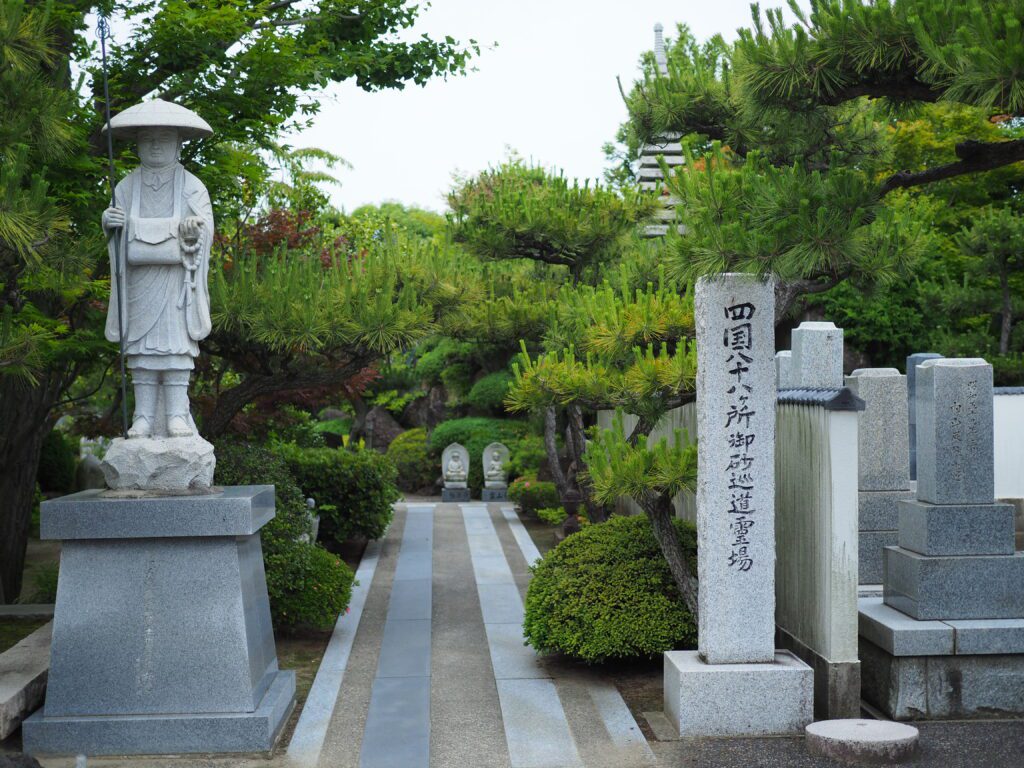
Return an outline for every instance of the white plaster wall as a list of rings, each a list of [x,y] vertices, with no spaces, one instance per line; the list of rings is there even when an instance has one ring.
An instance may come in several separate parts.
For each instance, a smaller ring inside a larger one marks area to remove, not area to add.
[[[785,404],[777,408],[776,479],[776,529],[777,549],[776,580],[777,624],[830,662],[857,662],[857,582],[858,578],[857,481],[857,412],[833,412],[817,406]]]
[[[994,400],[994,462],[995,498],[1024,498],[1024,394],[1017,395],[995,395]]]

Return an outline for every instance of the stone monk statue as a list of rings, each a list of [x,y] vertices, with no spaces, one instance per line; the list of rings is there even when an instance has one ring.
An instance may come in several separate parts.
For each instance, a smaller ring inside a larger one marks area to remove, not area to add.
[[[183,438],[198,434],[189,408],[188,385],[199,349],[198,343],[211,332],[210,306],[207,282],[214,225],[210,196],[202,183],[181,165],[179,158],[183,140],[211,135],[212,129],[199,115],[181,106],[160,100],[152,100],[130,107],[113,118],[110,127],[115,138],[136,139],[141,165],[116,185],[114,204],[103,213],[102,226],[108,237],[112,282],[118,272],[114,260],[120,259],[121,291],[112,286],[105,332],[107,340],[120,341],[119,316],[124,329],[124,350],[134,389],[135,411],[128,438],[170,437]]]

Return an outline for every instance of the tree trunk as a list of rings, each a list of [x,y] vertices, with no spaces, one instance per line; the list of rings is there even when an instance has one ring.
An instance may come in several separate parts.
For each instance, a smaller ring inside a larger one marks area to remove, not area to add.
[[[696,620],[698,614],[698,581],[691,573],[676,529],[673,523],[674,512],[671,498],[663,494],[651,500],[645,501],[642,505],[651,522],[654,535],[668,563],[671,574],[687,607]]]
[[[43,377],[37,386],[29,388],[9,377],[0,378],[0,466],[3,470],[0,474],[0,547],[0,603],[13,603],[21,593],[23,572],[36,485],[36,479],[42,442],[53,426],[55,419],[50,410],[62,391],[57,376]]]
[[[357,394],[353,394],[349,399],[350,404],[353,406],[354,416],[350,429],[349,436],[349,448],[354,450],[360,439],[366,436],[366,424],[369,408],[363,398]],[[371,443],[368,447],[373,448],[371,439]]]
[[[1002,319],[999,350],[1001,355],[1008,355],[1013,322],[1012,299],[1009,282],[1008,271],[1004,263],[1000,271],[1000,281],[1002,296],[1001,321]]]
[[[567,481],[561,465],[557,447],[557,411],[555,406],[548,406],[545,410],[544,444],[553,479],[560,498],[564,498],[568,489]]]
[[[575,477],[577,487],[587,512],[589,520],[594,523],[604,522],[609,518],[604,506],[593,499],[593,487],[586,470],[584,455],[586,450],[586,438],[582,410],[578,405],[570,405],[568,411],[568,420],[567,435],[572,454],[577,470]]]

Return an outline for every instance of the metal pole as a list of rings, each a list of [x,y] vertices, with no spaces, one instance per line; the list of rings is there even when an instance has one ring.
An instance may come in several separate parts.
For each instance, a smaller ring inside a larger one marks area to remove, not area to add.
[[[124,318],[125,304],[122,292],[122,266],[120,250],[121,232],[119,227],[113,234],[115,289],[118,307],[118,331],[120,352],[122,431],[124,438],[128,437],[128,416]],[[111,208],[116,205],[115,189],[116,185],[111,122],[106,43],[109,33],[109,24],[105,14],[100,12],[97,31],[100,40],[103,80],[108,159],[108,173],[111,196]]]

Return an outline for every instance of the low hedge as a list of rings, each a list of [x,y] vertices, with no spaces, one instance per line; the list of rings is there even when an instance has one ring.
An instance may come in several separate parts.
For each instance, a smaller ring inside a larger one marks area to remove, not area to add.
[[[430,454],[426,430],[422,428],[414,428],[406,431],[396,437],[388,447],[386,455],[395,467],[397,474],[397,485],[402,491],[411,492],[432,489],[440,475],[440,465]]]
[[[303,494],[283,459],[267,448],[223,440],[216,445],[215,483],[219,485],[275,485],[276,516],[260,531],[272,618],[275,628],[286,629],[307,626],[326,629],[334,625],[337,618],[348,606],[354,574],[346,564],[320,546],[303,539],[311,533],[310,519]]]
[[[621,658],[650,658],[672,649],[694,647],[697,634],[696,622],[682,600],[645,515],[627,517],[615,516],[606,522],[587,526],[563,541],[535,565],[525,601],[524,634],[529,644],[541,653],[558,652],[589,663]],[[675,521],[689,562],[696,563],[696,539],[694,526],[682,521]]]
[[[533,476],[524,476],[515,479],[509,486],[508,491],[509,500],[517,504],[523,513],[534,515],[541,509],[560,506],[561,501],[555,483],[546,481],[539,481]]]
[[[396,484],[397,474],[395,467],[386,456],[371,450],[343,450],[326,448],[304,449],[290,444],[282,444],[275,447],[305,494],[315,499],[320,517],[320,538],[331,538],[339,544],[356,537],[376,539],[384,534],[392,518],[392,504],[401,497]]]

